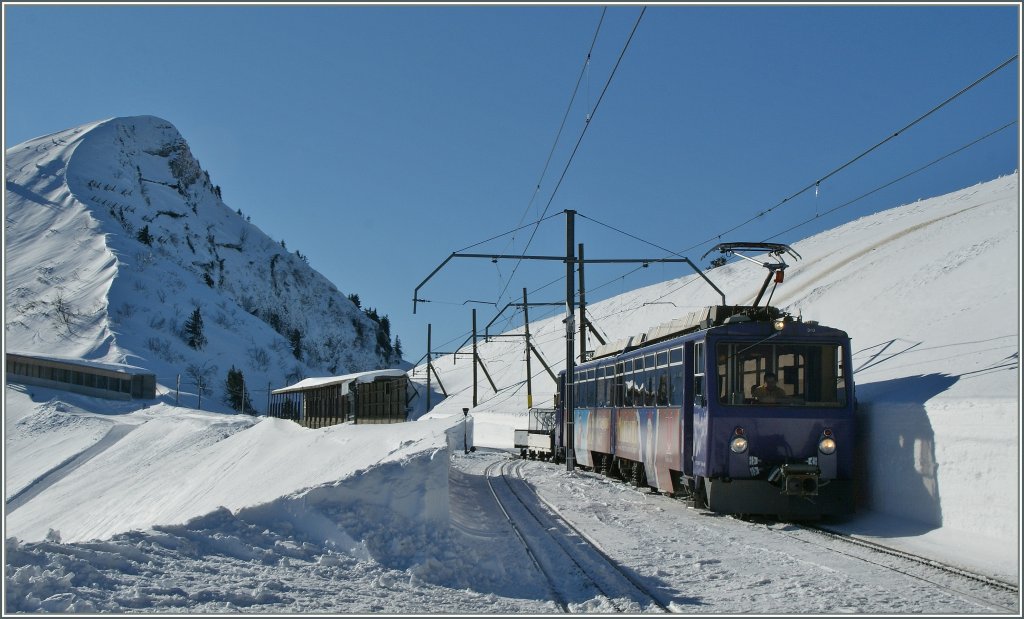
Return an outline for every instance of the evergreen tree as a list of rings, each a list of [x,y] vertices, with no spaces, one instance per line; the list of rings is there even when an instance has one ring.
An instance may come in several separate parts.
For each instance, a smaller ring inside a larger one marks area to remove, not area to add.
[[[148,224],[138,231],[137,240],[147,245],[151,246],[153,239],[149,231]]]
[[[348,299],[355,305],[357,309],[361,309],[361,302],[358,294],[353,293],[348,295]]]
[[[394,354],[397,359],[401,361],[403,354],[402,346],[399,337],[396,335],[393,348]]]
[[[298,328],[291,330],[290,337],[290,341],[292,348],[293,355],[298,359],[301,360],[302,356],[301,342],[302,338],[301,330],[300,332]]]
[[[390,321],[387,315],[379,317],[374,310],[372,318],[376,321],[378,326],[377,331],[377,342],[379,351],[389,358],[392,356],[393,352],[390,335]]]
[[[242,371],[237,369],[232,365],[228,372],[225,387],[228,403],[237,411],[253,414],[254,412],[249,395],[245,386],[244,376]]]
[[[206,345],[207,341],[203,331],[203,321],[200,310],[197,306],[194,311],[184,326],[184,334],[187,344],[194,349],[200,350]]]

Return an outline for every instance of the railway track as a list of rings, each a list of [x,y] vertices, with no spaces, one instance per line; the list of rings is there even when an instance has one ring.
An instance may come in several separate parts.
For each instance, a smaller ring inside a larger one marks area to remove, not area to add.
[[[1021,603],[1018,585],[937,561],[932,559],[825,528],[808,524],[780,523],[774,519],[734,518],[752,525],[767,528],[774,534],[780,534],[802,543],[864,563],[875,568],[915,580],[926,586],[960,599],[976,608],[995,614],[1020,615]],[[537,494],[536,500],[552,513],[560,516],[557,509]],[[584,533],[567,523],[565,529],[584,539],[588,539]],[[511,471],[521,475],[525,460]],[[648,593],[652,599],[657,599],[655,594]],[[531,492],[533,486],[526,486]],[[594,547],[600,547],[591,540]]]
[[[936,561],[925,557],[872,542],[816,525],[789,523],[786,527],[795,531],[781,529],[777,531],[801,542],[814,545],[921,581],[986,606],[994,612],[1020,614],[1019,586]]]
[[[483,472],[492,495],[541,574],[547,579],[553,599],[564,612],[607,612],[628,613],[658,610],[670,613],[669,607],[638,578],[607,556],[600,547],[562,517],[527,484],[520,471],[522,460],[505,460],[491,463]],[[595,599],[600,607],[594,608]]]

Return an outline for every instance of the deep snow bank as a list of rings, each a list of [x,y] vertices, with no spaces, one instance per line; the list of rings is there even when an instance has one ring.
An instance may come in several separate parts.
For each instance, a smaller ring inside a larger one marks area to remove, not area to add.
[[[7,537],[6,612],[240,612],[370,612],[421,613],[432,592],[440,591],[447,610],[471,612],[483,607],[521,613],[522,605],[514,598],[498,606],[493,592],[520,588],[513,575],[526,567],[492,555],[494,548],[464,537],[449,526],[448,447],[416,452],[360,471],[345,479],[237,511],[221,508],[179,524],[164,524],[117,534],[108,539],[69,543],[56,536],[33,543]]]
[[[17,489],[45,480],[29,500],[7,505],[6,535],[26,540],[43,540],[52,528],[66,541],[105,539],[115,534],[156,525],[180,524],[223,507],[235,511],[287,497],[302,497],[302,501],[319,501],[325,494],[353,492],[342,487],[351,482],[379,506],[420,522],[441,522],[447,515],[443,491],[447,486],[446,459],[434,454],[447,451],[449,441],[462,445],[462,424],[443,419],[395,425],[339,425],[312,431],[285,420],[203,412],[159,404],[120,414],[104,414],[108,402],[46,389],[9,386],[6,391],[8,409],[22,410],[6,417],[7,449],[19,455],[44,445],[44,458],[27,457],[7,460],[7,478],[17,480]],[[387,465],[395,473],[389,482],[373,489],[362,486],[366,470]],[[409,459],[427,453],[429,457],[412,465]],[[406,487],[402,473],[413,471],[408,482],[416,487]],[[457,431],[457,440],[447,435]]]

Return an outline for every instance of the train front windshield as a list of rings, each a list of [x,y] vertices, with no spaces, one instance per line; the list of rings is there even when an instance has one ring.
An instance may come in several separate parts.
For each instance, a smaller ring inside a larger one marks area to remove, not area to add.
[[[719,402],[726,405],[843,407],[847,400],[843,347],[837,344],[816,344],[779,342],[756,344],[737,342],[722,342],[716,347]]]

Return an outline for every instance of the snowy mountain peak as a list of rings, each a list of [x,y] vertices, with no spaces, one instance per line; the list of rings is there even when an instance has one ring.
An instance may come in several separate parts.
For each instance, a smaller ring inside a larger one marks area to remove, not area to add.
[[[157,372],[159,384],[170,386],[180,377],[196,393],[200,382],[217,397],[229,367],[242,370],[250,385],[279,387],[306,377],[385,368],[400,362],[392,347],[387,317],[361,309],[309,265],[299,251],[289,251],[228,206],[178,130],[168,121],[150,115],[104,120],[31,140],[7,150],[6,290],[8,295],[5,334],[8,349],[139,365]]]

